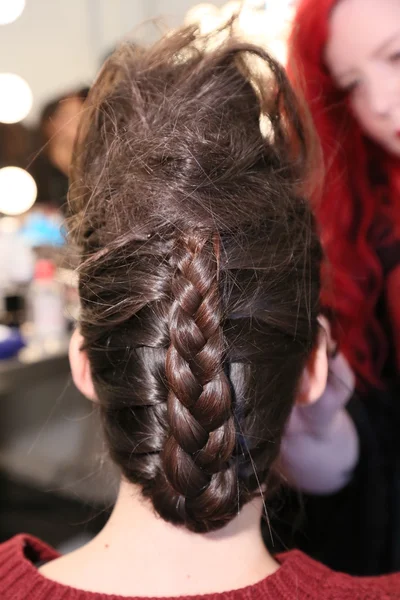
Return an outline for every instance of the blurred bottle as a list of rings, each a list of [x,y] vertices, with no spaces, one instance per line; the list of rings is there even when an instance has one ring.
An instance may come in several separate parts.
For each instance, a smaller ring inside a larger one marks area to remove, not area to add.
[[[66,336],[66,320],[64,314],[64,307],[63,286],[58,283],[55,278],[56,268],[53,262],[47,259],[41,259],[36,262],[33,282],[30,291],[30,302],[33,330],[33,336],[34,340],[47,346],[53,342],[61,341]]]
[[[20,234],[19,223],[17,219],[10,217],[0,218],[0,322],[8,326],[18,327],[24,323],[26,317],[25,310],[25,298],[29,284],[33,275],[34,263],[34,255],[32,249],[27,245]]]

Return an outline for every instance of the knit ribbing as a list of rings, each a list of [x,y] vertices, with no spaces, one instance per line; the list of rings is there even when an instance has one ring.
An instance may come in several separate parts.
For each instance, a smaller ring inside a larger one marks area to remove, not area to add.
[[[258,583],[235,591],[187,597],[181,596],[179,600],[395,600],[400,600],[400,575],[380,578],[354,578],[338,573],[333,572],[296,550],[276,557],[281,566],[275,573]],[[58,557],[57,553],[39,540],[29,536],[20,535],[0,546],[0,600],[140,600],[133,598],[81,591],[49,580],[43,577],[33,563],[52,560]]]

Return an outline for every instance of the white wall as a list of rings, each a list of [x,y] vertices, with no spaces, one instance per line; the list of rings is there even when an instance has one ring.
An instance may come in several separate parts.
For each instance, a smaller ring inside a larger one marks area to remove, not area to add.
[[[181,22],[186,11],[200,0],[172,0],[168,2],[160,0],[26,0],[26,8],[21,17],[13,23],[5,26],[0,26],[0,72],[14,72],[25,78],[30,85],[34,96],[34,107],[27,121],[35,121],[43,104],[58,94],[77,86],[89,84],[94,76],[103,57],[120,38],[133,31],[143,22],[161,15],[166,17],[168,23],[175,25]]]

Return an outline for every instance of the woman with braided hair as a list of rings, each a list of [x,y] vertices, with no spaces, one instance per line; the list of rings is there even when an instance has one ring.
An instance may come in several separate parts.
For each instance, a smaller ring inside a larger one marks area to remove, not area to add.
[[[123,47],[107,61],[89,96],[76,145],[70,192],[70,232],[80,251],[79,284],[82,316],[71,343],[70,358],[74,382],[100,409],[109,452],[123,474],[118,500],[108,524],[91,543],[64,557],[30,536],[20,536],[0,546],[0,593],[2,600],[113,600],[142,597],[203,597],[207,600],[272,599],[276,600],[380,598],[400,598],[400,579],[396,576],[376,580],[355,580],[333,572],[296,551],[273,557],[263,543],[260,522],[280,476],[278,460],[283,434],[295,402],[315,402],[322,396],[327,380],[327,338],[319,321],[321,249],[308,201],[313,158],[309,127],[281,67],[260,48],[232,39],[203,39],[192,27],[169,35],[149,49]]]

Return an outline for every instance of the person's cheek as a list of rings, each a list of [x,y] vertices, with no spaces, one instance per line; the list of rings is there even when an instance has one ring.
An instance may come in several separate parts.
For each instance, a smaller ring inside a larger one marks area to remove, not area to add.
[[[375,120],[364,94],[358,93],[350,102],[351,112],[365,134],[376,141],[380,142],[380,130],[376,126],[374,122]]]

